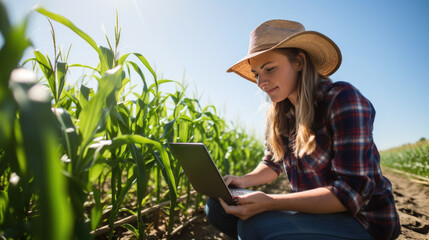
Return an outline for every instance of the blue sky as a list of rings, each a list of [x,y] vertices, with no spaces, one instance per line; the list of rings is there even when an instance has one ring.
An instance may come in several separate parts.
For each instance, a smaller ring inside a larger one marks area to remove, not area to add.
[[[247,54],[249,33],[262,22],[272,19],[287,19],[301,22],[307,29],[321,32],[336,42],[342,52],[343,58],[342,67],[331,77],[333,81],[347,81],[357,87],[373,104],[377,112],[374,129],[374,139],[380,150],[417,141],[422,137],[429,138],[429,78],[427,72],[429,65],[429,0],[375,1],[320,1],[316,0],[290,1],[230,1],[225,0],[209,1],[187,0],[76,0],[72,1],[58,0],[4,0],[14,21],[22,19],[36,3],[66,17],[91,36],[98,44],[107,46],[102,28],[104,26],[108,34],[112,39],[116,8],[119,14],[119,21],[122,28],[120,53],[137,52],[142,53],[163,77],[189,83],[189,94],[200,96],[203,105],[214,104],[224,118],[246,128],[248,132],[262,138],[264,126],[264,114],[265,96],[255,85],[225,70]],[[98,60],[96,53],[86,43],[65,27],[54,23],[58,43],[65,51],[73,43],[69,62],[95,65]],[[28,33],[36,48],[53,56],[53,50],[49,24],[46,18],[36,13],[32,13]],[[71,74],[69,81],[76,80],[81,74]]]

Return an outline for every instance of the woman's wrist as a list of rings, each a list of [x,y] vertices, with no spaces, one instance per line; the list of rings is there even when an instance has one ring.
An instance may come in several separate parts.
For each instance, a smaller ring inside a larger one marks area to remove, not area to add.
[[[248,176],[246,175],[242,176],[240,176],[238,177],[239,181],[238,187],[243,188],[245,188],[252,187],[248,185]]]
[[[266,210],[267,211],[271,211],[284,210],[286,209],[281,209],[278,204],[279,204],[279,195],[277,194],[266,194],[267,198],[265,206]]]

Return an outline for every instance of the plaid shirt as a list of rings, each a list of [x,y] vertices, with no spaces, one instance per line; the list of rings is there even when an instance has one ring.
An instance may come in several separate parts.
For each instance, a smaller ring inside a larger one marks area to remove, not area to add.
[[[291,151],[293,145],[286,135],[283,139],[287,151],[282,163],[273,163],[272,154],[268,150],[262,161],[279,174],[282,170],[286,171],[293,192],[303,191],[320,187],[330,187],[331,190],[348,210],[350,214],[358,220],[364,228],[368,230],[376,239],[389,239],[396,238],[400,232],[399,218],[396,210],[390,181],[382,175],[379,162],[380,157],[372,136],[375,111],[371,103],[356,89],[347,82],[332,82],[324,79],[318,87],[323,96],[317,101],[315,121],[313,129],[317,146],[315,152],[297,159]],[[289,106],[287,123],[291,126],[295,126],[294,119]]]

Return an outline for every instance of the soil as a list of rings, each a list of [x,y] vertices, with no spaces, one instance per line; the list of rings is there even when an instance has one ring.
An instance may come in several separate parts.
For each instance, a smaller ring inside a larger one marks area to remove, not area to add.
[[[398,212],[400,217],[401,227],[401,234],[398,239],[424,239],[429,240],[429,182],[419,181],[391,171],[387,169],[383,169],[383,173],[392,183],[396,206]],[[174,234],[168,237],[165,236],[165,226],[160,226],[151,230],[148,234],[147,239],[172,239],[176,240],[199,239],[223,239],[230,240],[231,238],[219,232],[208,223],[204,215],[204,208],[200,207],[187,219],[180,219],[181,224],[189,222],[174,232]],[[263,190],[270,193],[281,193],[283,189],[289,189],[287,180],[284,175],[271,184],[265,186]],[[120,239],[133,239],[131,232],[123,232]]]
[[[396,207],[400,217],[401,229],[401,234],[398,239],[429,239],[429,182],[417,181],[411,178],[408,178],[400,174],[384,170],[384,175],[391,181],[395,198]]]

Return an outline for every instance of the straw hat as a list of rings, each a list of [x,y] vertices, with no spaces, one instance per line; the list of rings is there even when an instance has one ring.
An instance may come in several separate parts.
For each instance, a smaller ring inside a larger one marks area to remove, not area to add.
[[[226,71],[229,72],[234,72],[243,77],[255,83],[256,83],[256,79],[251,71],[251,67],[248,60],[258,55],[277,48],[298,48],[304,50],[310,57],[321,75],[326,77],[334,73],[340,67],[342,58],[341,53],[337,45],[330,39],[326,36],[316,31],[306,31],[303,25],[297,22],[285,20],[271,20],[263,23],[252,31],[250,35],[249,47],[248,54],[234,65]]]

